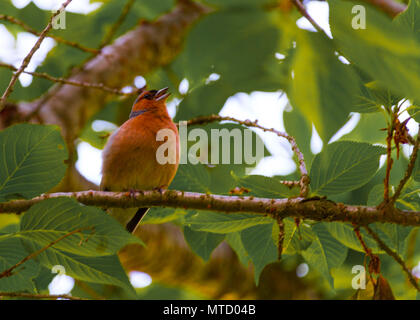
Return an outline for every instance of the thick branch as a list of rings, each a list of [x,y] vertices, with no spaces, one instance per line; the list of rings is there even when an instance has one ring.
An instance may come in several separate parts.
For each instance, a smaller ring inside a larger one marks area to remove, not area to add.
[[[301,197],[286,199],[277,199],[234,196],[212,195],[199,193],[168,190],[161,193],[157,191],[119,192],[89,191],[47,194],[30,200],[16,200],[5,203],[0,203],[0,213],[21,212],[28,210],[31,206],[45,199],[63,197],[73,198],[83,204],[104,207],[134,208],[141,207],[162,207],[183,208],[230,213],[251,213],[278,218],[294,217],[319,221],[333,221],[350,222],[360,225],[365,225],[376,222],[384,222],[410,226],[420,226],[420,212],[406,211],[393,208],[381,209],[374,207],[346,205],[322,199],[307,200]]]

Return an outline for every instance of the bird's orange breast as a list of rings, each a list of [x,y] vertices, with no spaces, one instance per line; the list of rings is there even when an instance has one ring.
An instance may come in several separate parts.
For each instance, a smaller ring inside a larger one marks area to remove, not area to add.
[[[136,190],[150,190],[156,188],[168,187],[175,176],[179,161],[179,138],[178,131],[175,125],[167,114],[149,111],[144,113],[125,122],[110,138],[103,152],[102,180],[101,187],[111,191]],[[171,129],[175,134],[175,138],[174,145],[169,147],[176,149],[176,163],[172,163],[160,164],[156,158],[156,153],[161,145],[168,142],[156,140],[157,134],[161,129]]]

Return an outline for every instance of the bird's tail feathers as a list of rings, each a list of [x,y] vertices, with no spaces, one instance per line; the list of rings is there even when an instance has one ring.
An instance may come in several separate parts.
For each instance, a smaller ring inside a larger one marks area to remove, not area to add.
[[[139,208],[134,216],[126,225],[126,230],[131,233],[132,233],[140,222],[141,220],[146,214],[150,208]]]

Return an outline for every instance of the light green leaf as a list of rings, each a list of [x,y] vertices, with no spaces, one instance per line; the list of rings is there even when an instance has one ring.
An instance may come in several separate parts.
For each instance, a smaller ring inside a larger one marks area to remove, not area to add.
[[[310,172],[311,186],[313,193],[321,195],[331,195],[353,190],[365,184],[372,178],[379,167],[379,157],[386,152],[384,148],[366,143],[347,141],[340,141],[327,145],[320,153],[316,155],[313,161]]]
[[[360,115],[360,119],[355,128],[349,133],[343,136],[340,140],[348,140],[372,143],[370,144],[380,143],[384,144],[386,140],[386,131],[380,129],[387,128],[386,119],[383,113],[375,112],[377,113],[364,113]]]
[[[66,167],[64,162],[67,158],[67,150],[58,127],[29,124],[19,124],[8,128],[0,132],[0,202],[18,198],[31,198],[49,190],[60,182],[65,173]]]
[[[333,237],[347,247],[360,252],[365,252],[358,239],[354,231],[354,227],[353,227],[348,224],[335,222],[332,222],[325,225],[327,229]],[[371,249],[373,253],[378,254],[384,253],[379,247],[375,240],[370,236],[367,233],[362,227],[360,230],[363,239],[367,246]]]
[[[312,268],[316,270],[325,277],[332,288],[334,288],[334,282],[331,273],[331,269],[340,267],[346,258],[348,249],[330,235],[328,231],[323,224],[320,223],[313,225],[312,229],[316,235],[315,241],[305,250],[301,252],[301,254],[309,265]]]
[[[240,232],[234,232],[226,234],[225,240],[235,252],[237,254],[238,258],[242,265],[246,266],[247,268],[250,260],[250,259],[247,252],[246,251],[242,242],[241,236]]]
[[[279,182],[277,179],[260,175],[251,175],[243,177],[238,177],[233,175],[235,180],[239,185],[241,187],[247,188],[250,192],[245,195],[252,195],[257,197],[276,198],[286,198],[294,195],[293,191],[289,188]]]
[[[250,227],[262,224],[270,224],[273,220],[270,218],[264,217],[260,215],[246,214],[229,214],[203,211],[199,211],[191,216],[186,217],[185,224],[189,226],[194,230],[225,234],[226,233],[236,232]]]
[[[395,18],[393,22],[398,25],[407,29],[411,30],[417,39],[420,40],[420,0],[410,0],[407,8]]]
[[[306,163],[311,163],[314,155],[311,150],[310,144],[312,135],[312,123],[306,119],[304,115],[297,108],[293,108],[290,112],[286,106],[283,113],[283,120],[286,132],[290,135],[294,137],[298,146],[300,150],[303,154],[305,158]]]
[[[253,90],[275,91],[279,88],[281,81],[280,76],[276,79],[271,73],[269,68],[276,61],[275,56],[280,38],[279,29],[276,25],[276,13],[267,11],[262,7],[243,7],[239,10],[233,8],[217,11],[207,15],[200,20],[188,35],[184,51],[174,64],[174,71],[178,74],[183,74],[190,82],[191,88],[202,84],[210,74],[215,73],[221,76],[220,81],[224,82],[225,90],[247,92]],[[199,105],[195,105],[195,110],[203,112],[203,103],[207,105],[206,100],[201,100]]]
[[[306,118],[310,122],[314,123],[318,133],[323,141],[328,142],[331,137],[348,119],[349,112],[354,110],[354,106],[360,90],[361,82],[358,76],[351,67],[339,61],[338,57],[334,53],[334,48],[330,40],[324,39],[320,34],[304,31],[298,33],[296,46],[297,50],[294,56],[294,61],[293,68],[294,76],[288,93],[292,106],[298,109]]]
[[[186,211],[178,209],[159,207],[152,207],[148,212],[141,220],[141,224],[160,224],[169,222],[177,220],[182,217],[186,214]]]
[[[406,25],[399,23],[393,23],[391,19],[379,10],[363,2],[357,1],[330,0],[330,24],[333,37],[341,52],[351,61],[374,79],[378,80],[379,84],[397,94],[414,99],[420,99],[420,75],[420,41]],[[366,10],[366,28],[352,28],[355,15],[350,13],[355,5],[362,5]]]
[[[193,251],[195,253],[201,257],[204,261],[208,261],[212,252],[223,240],[225,236],[221,234],[212,233],[208,232],[196,231],[188,227],[184,227],[184,236],[186,241],[189,245]]]
[[[241,232],[241,237],[243,245],[245,249],[253,263],[254,267],[254,275],[256,283],[258,286],[260,274],[266,265],[273,262],[277,260],[277,249],[275,245],[272,237],[272,233],[273,223],[269,224],[256,226],[246,229]]]

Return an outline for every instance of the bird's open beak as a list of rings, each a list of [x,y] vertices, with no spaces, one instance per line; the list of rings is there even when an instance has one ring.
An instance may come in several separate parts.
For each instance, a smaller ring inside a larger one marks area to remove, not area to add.
[[[170,89],[167,87],[160,90],[155,94],[154,98],[156,101],[165,100],[169,97],[171,93],[167,91]]]

